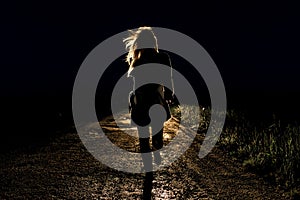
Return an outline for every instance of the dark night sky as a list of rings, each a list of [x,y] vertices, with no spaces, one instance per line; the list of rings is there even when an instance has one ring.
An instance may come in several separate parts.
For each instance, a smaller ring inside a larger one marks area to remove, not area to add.
[[[98,4],[52,4],[16,3],[8,6],[1,23],[2,73],[1,95],[15,95],[50,94],[64,93],[71,88],[76,73],[82,61],[92,48],[108,37],[121,31],[143,25],[171,28],[187,34],[199,42],[211,55],[221,72],[228,90],[237,90],[257,89],[277,91],[289,90],[294,91],[299,90],[299,62],[297,58],[299,43],[299,14],[293,5],[240,5],[206,5],[200,6],[192,5],[175,5],[176,9],[163,5],[143,10],[133,7],[135,9],[124,9]]]
[[[146,25],[174,29],[191,37],[201,44],[211,56],[219,68],[224,81],[228,99],[228,106],[241,108],[253,112],[255,118],[262,116],[266,110],[270,117],[275,110],[286,113],[280,117],[287,120],[300,118],[300,81],[298,77],[300,73],[299,49],[300,43],[300,30],[299,26],[300,14],[298,6],[286,2],[281,4],[267,3],[244,4],[230,3],[191,4],[186,1],[165,4],[154,2],[137,3],[132,1],[120,3],[113,1],[109,3],[73,2],[47,3],[43,1],[36,3],[26,1],[12,2],[1,5],[0,19],[1,31],[0,43],[1,53],[1,71],[0,76],[1,140],[0,149],[6,149],[26,143],[38,144],[48,135],[52,135],[55,131],[72,124],[72,90],[77,71],[85,58],[92,49],[104,40],[113,35],[122,31]]]
[[[289,108],[299,110],[298,102],[300,96],[299,61],[300,30],[299,26],[300,14],[297,6],[286,2],[281,4],[267,3],[243,4],[231,3],[191,4],[186,2],[165,4],[154,2],[143,2],[144,6],[134,2],[120,4],[111,0],[110,5],[102,3],[73,3],[47,3],[43,0],[38,3],[21,1],[3,5],[1,13],[1,74],[0,95],[3,102],[1,106],[12,109],[16,112],[20,109],[28,106],[21,102],[30,99],[35,99],[31,105],[31,110],[44,110],[46,114],[51,109],[45,110],[53,99],[59,104],[60,100],[65,102],[60,107],[66,106],[70,109],[72,89],[76,74],[83,60],[93,48],[108,37],[125,30],[145,25],[169,28],[179,31],[191,37],[200,43],[209,53],[217,65],[224,80],[229,100],[229,106],[243,101],[247,106],[247,98],[251,96],[255,104],[259,104],[261,99],[265,99],[265,105],[269,101],[276,102],[276,106],[281,105],[283,110],[290,100],[292,102]],[[35,109],[35,104],[40,106]],[[14,119],[13,115],[10,119]]]

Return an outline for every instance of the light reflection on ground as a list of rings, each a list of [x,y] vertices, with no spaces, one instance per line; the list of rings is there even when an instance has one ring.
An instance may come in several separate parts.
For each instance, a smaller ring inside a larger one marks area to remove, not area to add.
[[[133,174],[117,171],[107,167],[98,161],[86,150],[75,131],[66,133],[53,139],[50,143],[41,148],[34,151],[16,151],[4,155],[0,155],[0,175],[1,179],[0,186],[1,191],[0,198],[5,199],[115,199],[143,199],[143,192],[149,188],[145,187],[145,174]],[[244,171],[240,163],[229,159],[219,150],[215,148],[212,152],[203,159],[199,159],[198,154],[203,138],[203,134],[197,134],[194,142],[189,150],[171,165],[153,173],[153,179],[150,184],[151,194],[153,199],[286,199],[282,191],[271,186],[255,175]],[[120,134],[118,128],[114,126],[109,118],[99,123],[110,133],[106,133],[114,143],[129,150],[138,151],[138,147],[137,138]],[[174,131],[176,128],[176,120],[166,125],[164,136],[165,143],[168,143],[174,136]],[[121,115],[124,128],[128,127],[129,120],[127,115]],[[96,133],[91,131],[89,134],[97,137]],[[131,131],[137,131],[134,129],[128,129]]]

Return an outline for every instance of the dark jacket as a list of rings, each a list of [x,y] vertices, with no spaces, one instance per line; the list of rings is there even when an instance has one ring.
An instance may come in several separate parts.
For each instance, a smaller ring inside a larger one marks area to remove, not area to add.
[[[160,104],[165,108],[167,115],[167,119],[171,118],[171,114],[168,106],[166,102],[165,91],[164,86],[160,84],[147,84],[142,86],[135,90],[134,95],[132,95],[130,100],[131,106],[131,118],[137,125],[142,126],[148,125],[150,123],[149,110],[152,105],[156,104]],[[136,60],[134,64],[134,68],[130,75],[131,75],[138,79],[138,77],[135,77],[134,69],[138,67],[143,64],[150,63],[158,63],[163,64],[169,66],[170,64],[168,55],[164,53],[158,53],[152,49],[145,49],[142,53],[140,58]]]

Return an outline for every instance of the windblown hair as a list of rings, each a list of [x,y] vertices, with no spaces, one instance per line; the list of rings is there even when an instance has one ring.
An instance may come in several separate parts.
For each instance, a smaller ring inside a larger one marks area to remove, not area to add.
[[[126,61],[129,65],[131,67],[134,62],[139,56],[139,52],[137,51],[138,49],[147,48],[152,48],[156,50],[158,52],[157,38],[153,32],[151,27],[147,27],[146,26],[138,28],[136,31],[130,30],[129,31],[130,36],[122,40],[126,44],[126,49],[128,52],[126,59]]]

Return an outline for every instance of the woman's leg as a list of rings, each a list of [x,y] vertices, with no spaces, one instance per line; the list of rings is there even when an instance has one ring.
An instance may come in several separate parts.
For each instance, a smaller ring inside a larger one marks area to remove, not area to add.
[[[152,145],[155,151],[154,154],[154,160],[157,165],[160,165],[161,163],[161,156],[159,151],[156,151],[162,148],[163,146],[163,128],[156,134],[155,133],[151,133],[156,135],[152,136]],[[163,126],[163,125],[161,126],[162,128]]]
[[[156,133],[151,133],[156,135],[152,136],[152,144],[154,148],[154,150],[157,150],[162,148],[163,146],[163,128],[159,131],[159,132],[155,134]],[[161,126],[162,128],[163,126],[163,125]]]
[[[142,159],[145,171],[152,171],[152,157],[150,145],[149,143],[150,134],[149,130],[149,126],[144,126],[146,127],[138,127],[138,132],[140,136],[143,136],[148,135],[149,137],[145,138],[139,137],[140,149],[140,150],[142,154]]]

